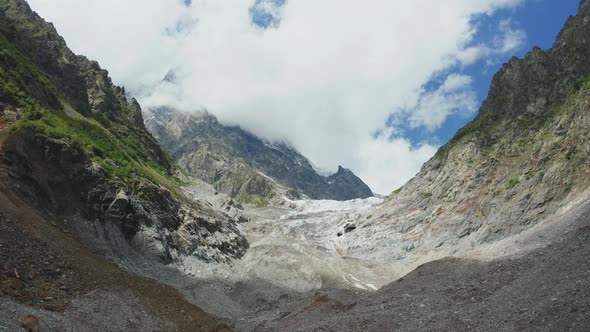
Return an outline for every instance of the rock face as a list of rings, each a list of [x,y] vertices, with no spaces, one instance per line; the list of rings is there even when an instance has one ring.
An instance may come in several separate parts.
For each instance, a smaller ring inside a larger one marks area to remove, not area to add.
[[[113,85],[108,73],[95,62],[73,54],[51,24],[45,22],[22,0],[0,1],[0,69],[0,90],[1,118],[16,114],[17,121],[11,120],[0,145],[0,179],[3,189],[15,193],[32,208],[58,221],[76,215],[85,220],[75,228],[81,232],[85,223],[95,229],[116,229],[128,243],[143,254],[164,263],[169,263],[184,256],[193,256],[204,261],[226,261],[243,256],[248,244],[236,227],[236,220],[221,212],[184,197],[178,168],[144,127],[140,105],[134,100],[127,100],[124,88]]]
[[[348,200],[354,198],[367,198],[373,196],[369,187],[350,170],[339,166],[336,173],[326,178],[329,185],[329,190],[334,196],[336,200]]]
[[[337,173],[329,177],[320,176],[313,168],[309,161],[292,147],[282,143],[269,143],[238,127],[231,127],[220,124],[214,116],[205,112],[190,114],[163,107],[145,110],[146,127],[181,166],[190,173],[203,180],[214,185],[218,190],[247,203],[260,204],[282,192],[296,198],[304,195],[314,199],[348,200],[358,198],[365,198],[373,196],[371,189],[351,172],[340,167]]]
[[[390,195],[386,203],[360,219],[355,231],[344,237],[351,251],[360,256],[371,255],[393,261],[411,257],[442,257],[461,249],[499,240],[534,226],[542,220],[587,198],[590,183],[590,136],[590,1],[582,1],[578,16],[569,18],[552,49],[545,51],[535,48],[522,59],[512,58],[494,77],[489,95],[476,118],[457,133],[453,139],[425,164],[419,174],[400,189]],[[358,248],[359,244],[372,241],[376,244],[370,248]]]

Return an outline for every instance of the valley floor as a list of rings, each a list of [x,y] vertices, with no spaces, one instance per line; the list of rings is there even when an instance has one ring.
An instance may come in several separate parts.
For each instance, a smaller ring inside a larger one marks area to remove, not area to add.
[[[563,228],[553,243],[525,254],[484,262],[466,259],[448,258],[424,264],[409,274],[373,293],[359,295],[349,291],[333,290],[320,292],[304,307],[290,314],[275,324],[274,329],[282,331],[511,331],[587,331],[590,323],[590,204],[572,212],[560,221]]]
[[[590,321],[590,201],[547,220],[525,232],[496,243],[477,247],[460,255],[427,263],[400,278],[396,268],[403,267],[403,261],[393,265],[377,265],[374,261],[348,258],[338,247],[339,235],[347,224],[347,217],[378,202],[359,201],[346,203],[326,202],[295,202],[292,211],[271,222],[262,218],[242,226],[253,246],[239,266],[240,273],[230,274],[224,295],[233,303],[239,303],[248,308],[231,324],[238,331],[496,331],[530,330],[539,331],[586,331]],[[215,311],[215,307],[201,301],[200,307]],[[259,214],[275,218],[269,210]]]
[[[413,269],[414,260],[378,264],[374,258],[351,257],[343,243],[353,230],[350,222],[381,201],[376,199],[343,202],[321,201],[291,202],[284,207],[250,210],[246,212],[251,221],[240,226],[252,246],[245,257],[231,265],[201,262],[187,259],[178,263],[174,268],[149,261],[107,230],[98,228],[94,232],[56,225],[32,211],[9,193],[0,195],[1,216],[0,251],[2,274],[0,278],[0,331],[18,331],[20,319],[30,313],[39,317],[47,331],[118,331],[122,328],[131,331],[406,331],[501,331],[523,330],[546,331],[586,331],[590,321],[590,201],[525,232],[489,246],[483,246],[460,255],[423,264],[405,276],[401,271]],[[75,232],[87,235],[76,240]]]

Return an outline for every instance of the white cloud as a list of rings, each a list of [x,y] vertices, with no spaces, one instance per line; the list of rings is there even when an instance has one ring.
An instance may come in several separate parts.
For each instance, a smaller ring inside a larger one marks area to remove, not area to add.
[[[390,139],[390,132],[386,131],[374,139],[369,141],[364,142],[358,150],[356,156],[360,163],[359,167],[361,171],[359,174],[366,182],[372,184],[373,191],[382,194],[388,194],[392,191],[402,186],[405,182],[416,174],[422,165],[426,161],[435,154],[437,147],[431,145],[425,144],[419,147],[412,147],[411,143],[407,139],[399,138]]]
[[[459,51],[456,55],[457,60],[464,66],[468,66],[473,64],[480,60],[480,59],[488,57],[492,52],[490,48],[483,44],[481,45],[468,47],[463,50]]]
[[[526,40],[526,33],[520,29],[516,29],[512,27],[512,20],[506,19],[501,21],[499,25],[499,29],[503,34],[501,38],[496,41],[496,46],[498,47],[499,51],[505,54],[517,50],[523,46]]]
[[[458,52],[455,56],[458,62],[465,67],[473,64],[482,59],[487,59],[488,63],[493,63],[499,59],[496,58],[512,54],[524,46],[527,37],[524,31],[513,26],[513,22],[509,19],[504,19],[499,22],[497,29],[497,34],[489,45],[484,43],[480,43],[474,46],[469,46]]]
[[[438,89],[432,92],[423,91],[415,105],[406,111],[410,113],[409,119],[411,127],[425,127],[431,131],[437,129],[442,125],[449,115],[456,114],[467,116],[471,115],[477,110],[478,104],[476,94],[472,87],[472,78],[466,75],[450,74]]]
[[[110,71],[115,81],[126,85],[129,91],[142,92],[141,88],[162,77],[171,68],[179,68],[180,89],[168,86],[152,96],[139,98],[143,105],[166,102],[192,109],[205,107],[226,123],[239,124],[259,135],[288,140],[320,167],[334,169],[341,164],[354,170],[377,191],[388,191],[383,184],[394,187],[408,179],[435,149],[429,145],[415,150],[403,138],[389,142],[383,138],[374,139],[371,134],[383,127],[390,114],[404,109],[413,109],[412,124],[435,128],[450,114],[463,108],[472,113],[474,107],[471,93],[464,76],[451,76],[442,88],[433,93],[427,94],[420,88],[436,74],[453,68],[458,62],[470,64],[485,56],[485,52],[470,45],[476,28],[472,17],[519,4],[522,0],[433,0],[411,1],[376,0],[291,0],[280,11],[265,3],[264,8],[281,16],[281,23],[273,29],[263,30],[251,24],[249,11],[255,0],[195,0],[188,9],[178,0],[28,0],[34,9],[54,23],[74,50],[97,60]],[[516,30],[506,29],[503,49],[513,47],[520,40]]]

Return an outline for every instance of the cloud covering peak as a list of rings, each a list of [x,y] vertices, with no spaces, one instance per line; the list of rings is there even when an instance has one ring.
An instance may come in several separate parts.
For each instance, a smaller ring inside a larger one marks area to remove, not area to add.
[[[334,169],[340,164],[352,169],[377,192],[386,193],[400,186],[418,171],[421,164],[434,154],[436,147],[427,142],[416,145],[400,135],[404,126],[437,129],[450,114],[473,114],[478,106],[470,77],[460,73],[461,68],[477,61],[513,51],[525,37],[508,19],[498,26],[498,35],[486,44],[472,39],[477,30],[477,17],[518,5],[521,0],[422,0],[418,1],[358,0],[193,0],[188,7],[184,1],[162,0],[29,0],[34,9],[54,23],[74,50],[96,59],[111,72],[113,78],[134,93],[144,107],[167,104],[186,110],[207,109],[226,124],[237,124],[263,137],[290,142],[319,167]],[[171,68],[175,68],[175,83],[158,83]],[[428,89],[427,83],[438,77],[441,83]],[[390,126],[392,116],[406,120]]]

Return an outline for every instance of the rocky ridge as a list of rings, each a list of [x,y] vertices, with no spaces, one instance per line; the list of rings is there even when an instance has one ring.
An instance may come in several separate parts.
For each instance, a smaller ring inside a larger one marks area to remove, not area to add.
[[[167,107],[157,107],[144,110],[147,128],[178,163],[183,168],[196,177],[213,185],[219,190],[242,202],[260,206],[266,206],[269,200],[278,199],[283,195],[297,199],[301,198],[347,200],[358,198],[365,198],[373,196],[371,189],[350,171],[339,166],[338,172],[328,177],[324,177],[318,174],[307,159],[287,144],[267,142],[236,126],[232,127],[223,125],[212,115],[204,111],[192,113],[186,113]]]

